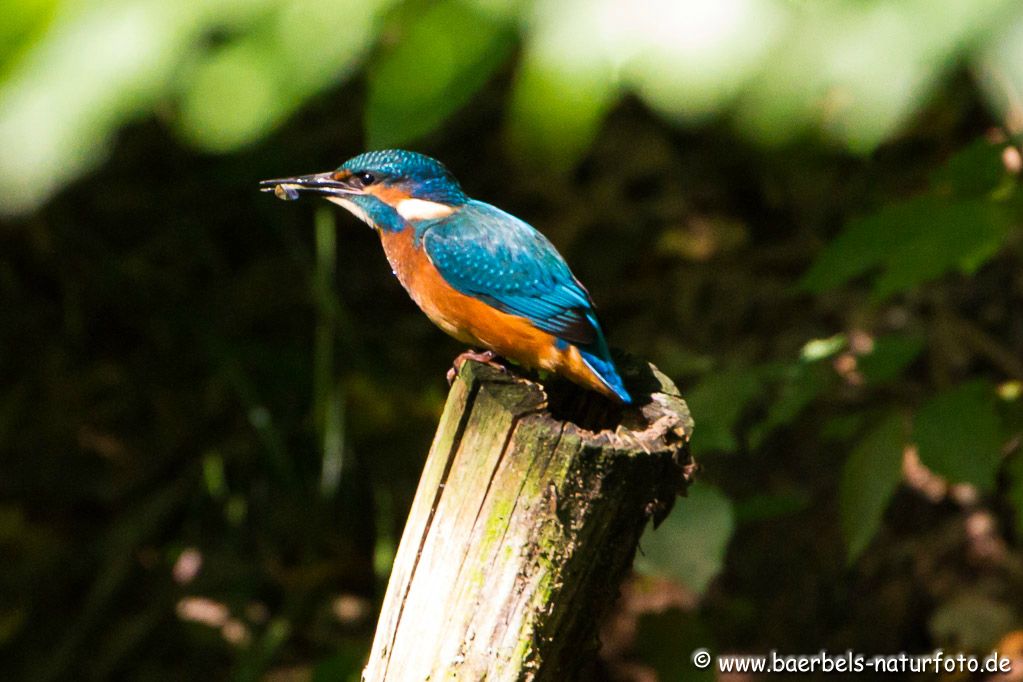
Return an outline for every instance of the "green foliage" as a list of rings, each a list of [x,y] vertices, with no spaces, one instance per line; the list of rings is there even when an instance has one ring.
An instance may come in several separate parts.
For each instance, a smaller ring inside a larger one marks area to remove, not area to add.
[[[35,43],[46,30],[59,4],[59,0],[22,0],[15,2],[9,2],[4,4],[4,21],[0,26],[0,79],[16,63],[19,57]]]
[[[837,287],[856,277],[880,269],[872,287],[875,300],[880,301],[934,279],[952,270],[970,274],[997,252],[1014,223],[1005,209],[986,200],[953,200],[933,195],[926,195],[880,208],[878,212],[849,224],[842,234],[829,245],[802,279],[801,285],[806,291],[821,292]]]
[[[1007,180],[1006,170],[1001,158],[1006,149],[1006,144],[995,144],[985,138],[979,138],[954,154],[945,165],[932,174],[931,183],[937,189],[955,196],[966,197],[982,197],[995,190]]]
[[[369,74],[369,102],[364,114],[368,147],[414,143],[438,128],[512,58],[516,27],[523,45],[504,135],[512,155],[549,170],[562,171],[575,167],[621,94],[633,93],[669,122],[693,123],[732,113],[738,132],[761,143],[778,144],[812,131],[858,153],[869,153],[897,133],[943,80],[950,64],[975,64],[990,109],[1009,112],[1013,102],[1004,92],[1023,83],[1016,37],[1023,20],[1018,4],[1008,0],[963,5],[955,0],[903,3],[883,9],[874,3],[793,4],[785,0],[745,0],[740,4],[639,2],[623,15],[614,3],[528,3],[458,0],[430,3],[393,0],[341,0],[324,4],[313,0],[158,3],[143,0],[85,3],[50,0],[9,0],[0,39],[0,210],[23,214],[102,161],[117,130],[142,116],[166,118],[197,149],[227,153],[266,137],[327,88],[345,83],[363,69]],[[991,167],[960,186],[973,192],[989,185]],[[351,125],[358,112],[335,111],[338,125]]]
[[[882,384],[896,379],[920,354],[924,350],[925,342],[922,337],[910,334],[906,335],[896,335],[892,334],[875,339],[871,351],[858,359],[858,368],[869,383],[876,384]]]
[[[828,358],[844,350],[848,347],[848,337],[844,334],[836,334],[828,338],[820,339],[813,339],[804,344],[800,354],[802,360],[811,362]]]
[[[790,424],[817,398],[835,384],[835,374],[823,363],[804,361],[770,368],[772,374],[776,374],[777,378],[773,383],[775,389],[770,395],[765,415],[749,429],[749,444],[751,448],[759,448],[768,436],[776,433],[783,427]]]
[[[738,448],[735,427],[746,405],[761,390],[762,384],[755,368],[737,366],[712,372],[687,393],[687,401],[693,413],[701,415],[700,437],[693,442],[694,451],[699,454],[721,451],[733,451]]]
[[[704,593],[712,580],[722,569],[726,552],[735,527],[734,511],[728,498],[712,485],[705,482],[693,487],[686,498],[678,501],[674,510],[657,529],[648,529],[641,543],[642,554],[637,560],[637,568],[645,573],[673,578],[699,594]]]
[[[1005,197],[991,194],[1006,185],[1007,175],[1001,159],[1006,146],[979,139],[956,154],[932,176],[933,192],[902,202],[885,205],[873,214],[850,223],[819,257],[799,284],[804,290],[821,293],[862,275],[873,274],[873,297],[878,303],[895,294],[909,291],[954,269],[969,275],[997,253],[1019,218],[1001,199]],[[985,489],[991,487],[999,462],[1000,433],[991,390],[984,382],[975,382],[936,396],[921,407],[915,418],[913,435],[925,464],[955,481],[968,481]],[[850,559],[856,559],[879,528],[883,512],[900,479],[903,438],[901,418],[893,415],[876,427],[853,451],[843,469],[840,503]],[[875,340],[873,349],[858,360],[857,367],[869,383],[881,384],[895,380],[920,354],[926,342],[918,335],[893,335]]]
[[[368,148],[382,148],[406,145],[436,128],[455,111],[463,106],[505,60],[512,44],[509,29],[500,22],[456,0],[432,4],[410,20],[397,41],[380,55],[369,68],[368,99],[364,116]]]
[[[647,615],[639,622],[637,636],[637,649],[642,661],[649,664],[662,681],[685,680],[689,682],[712,682],[717,679],[713,668],[698,669],[691,661],[691,651],[701,648],[708,648],[713,641],[712,634],[699,619],[677,610]]]
[[[361,679],[361,675],[368,653],[368,643],[363,641],[344,641],[336,654],[318,663],[313,670],[311,682],[357,682]]]
[[[856,560],[880,528],[884,512],[901,479],[905,433],[905,418],[897,412],[878,418],[876,425],[858,444],[844,463],[839,490],[839,504],[842,526],[847,546],[847,554],[850,561]]]
[[[430,152],[458,168],[467,190],[535,223],[559,245],[598,303],[611,343],[650,359],[675,377],[697,420],[693,449],[705,471],[660,529],[646,534],[638,566],[700,593],[700,607],[641,615],[638,642],[615,649],[626,663],[650,664],[665,679],[690,679],[689,650],[718,639],[723,651],[796,642],[870,640],[883,652],[986,628],[987,639],[1020,625],[1014,605],[1023,521],[1020,282],[1019,93],[1023,91],[1023,8],[1017,0],[638,2],[448,0],[438,3],[385,0],[200,2],[9,0],[0,23],[0,507],[0,678],[89,679],[273,678],[293,672],[319,679],[356,678],[410,497],[444,397],[443,372],[459,347],[429,325],[390,279],[373,237],[331,208],[283,207],[253,190],[256,178],[328,168],[365,147],[401,144]],[[948,496],[907,485],[894,503],[904,446],[916,446],[925,467],[961,486]],[[186,598],[207,598],[247,634],[240,641],[178,612]],[[331,610],[339,592],[365,602],[362,615],[345,620]],[[203,557],[197,576],[181,581],[174,567],[187,548]],[[991,554],[961,531],[989,518]],[[651,579],[654,604],[682,591]]]
[[[619,84],[613,74],[610,61],[598,42],[591,39],[600,33],[598,14],[571,2],[538,4],[532,21],[533,29],[526,44],[523,59],[516,76],[509,108],[507,138],[516,155],[545,170],[564,172],[575,165],[595,138],[605,115],[619,93]]]
[[[1009,486],[1007,495],[1014,512],[1013,517],[1014,528],[1017,534],[1023,533],[1023,457],[1018,454],[1011,458],[1006,465],[1006,473],[1008,480]]]
[[[984,490],[993,487],[1001,458],[1002,433],[998,416],[995,410],[995,395],[993,387],[986,381],[978,379],[938,393],[921,406],[914,419],[913,437],[918,447],[921,460],[937,472],[955,482],[969,482]]]
[[[760,494],[739,500],[735,502],[735,510],[736,524],[740,526],[745,524],[768,521],[800,512],[810,506],[812,501],[805,491],[796,490],[769,494]]]
[[[380,16],[393,4],[393,0],[339,0],[323,4],[310,0],[297,0],[254,15],[242,32],[222,46],[201,54],[190,67],[189,76],[182,84],[181,103],[176,123],[186,138],[202,149],[225,152],[250,144],[266,135],[309,98],[331,83],[350,74],[375,37]]]
[[[1005,205],[1004,196],[990,195],[995,189],[1009,182],[1008,191],[1013,189],[1001,157],[1006,146],[979,139],[953,156],[941,169],[932,175],[932,192],[908,200],[885,205],[874,213],[849,223],[842,232],[820,255],[799,284],[804,290],[819,293],[839,286],[858,276],[878,271],[873,288],[875,300],[881,301],[897,293],[904,292],[953,270],[971,274],[998,251],[1007,236],[1016,225],[1018,210],[1015,205]]]

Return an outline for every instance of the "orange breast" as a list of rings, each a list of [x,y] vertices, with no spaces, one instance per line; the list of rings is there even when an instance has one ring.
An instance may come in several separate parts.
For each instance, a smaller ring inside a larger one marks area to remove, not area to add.
[[[415,302],[434,323],[453,337],[465,343],[489,348],[498,354],[526,366],[556,372],[579,384],[608,395],[614,395],[583,361],[576,347],[571,345],[559,350],[554,336],[535,327],[528,319],[501,312],[484,302],[458,292],[445,281],[427,257],[424,250],[413,246],[414,230],[408,228],[400,232],[379,231],[386,256],[396,276]]]

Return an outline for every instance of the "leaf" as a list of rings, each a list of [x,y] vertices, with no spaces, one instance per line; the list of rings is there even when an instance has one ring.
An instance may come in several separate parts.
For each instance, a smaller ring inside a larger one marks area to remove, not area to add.
[[[641,572],[663,576],[679,581],[701,595],[723,566],[726,551],[735,527],[735,517],[731,501],[715,487],[701,482],[690,489],[688,497],[677,502],[672,512],[656,530],[650,527],[644,535],[641,544],[642,552],[635,563]]]
[[[881,300],[897,292],[910,289],[954,269],[969,273],[975,270],[998,250],[1011,224],[1002,206],[981,200],[951,200],[936,196],[927,195],[883,207],[874,214],[854,221],[822,252],[798,285],[804,290],[819,293],[836,287],[856,277],[880,269],[874,288],[874,298]]]
[[[340,642],[338,650],[331,656],[316,663],[312,671],[310,682],[359,682],[361,675],[362,669],[368,656],[370,641],[362,639],[345,639]]]
[[[988,201],[976,200],[953,202],[934,200],[913,217],[919,224],[908,231],[914,236],[900,249],[896,249],[887,256],[885,270],[875,283],[874,298],[879,301],[895,293],[909,289],[953,270],[958,270],[968,274],[975,271],[998,251],[1009,229],[1010,223],[1003,208]]]
[[[182,95],[178,123],[182,132],[191,143],[201,148],[218,152],[227,152],[251,143],[278,124],[289,111],[288,98],[276,76],[273,57],[258,41],[249,39],[238,41],[213,52],[197,63]]]
[[[379,18],[394,0],[335,0],[326,4],[315,0],[292,0],[256,22],[251,30],[225,45],[199,57],[190,75],[184,82],[178,122],[183,134],[199,148],[221,152],[231,151],[252,143],[281,123],[315,93],[348,77],[361,61],[367,49],[376,37]]]
[[[924,200],[918,198],[902,203],[883,207],[876,213],[851,221],[818,257],[799,285],[802,290],[818,293],[837,287],[849,280],[881,265],[891,251],[901,248],[914,238],[922,226],[914,218],[926,210]]]
[[[810,505],[811,499],[805,490],[792,490],[787,492],[756,494],[736,502],[735,507],[736,522],[740,525],[770,520],[794,514],[804,510]]]
[[[613,61],[608,58],[606,43],[592,38],[604,32],[599,12],[582,11],[578,3],[566,2],[536,3],[520,63],[517,69],[508,110],[506,145],[511,154],[533,166],[554,173],[562,173],[572,168],[596,137],[601,124],[619,92],[619,84]]]
[[[1006,473],[1008,480],[1007,498],[1014,512],[1014,519],[1015,531],[1017,536],[1023,535],[1023,455],[1018,453],[1008,461],[1006,467]]]
[[[868,382],[875,384],[885,383],[896,378],[917,358],[924,347],[924,339],[918,336],[910,335],[891,335],[875,339],[873,350],[869,353],[858,358],[857,366]]]
[[[854,449],[844,464],[839,487],[839,506],[843,533],[846,540],[848,560],[853,562],[866,547],[879,529],[885,510],[901,479],[903,450],[905,441],[902,416],[894,413],[884,418]]]
[[[938,189],[949,188],[954,195],[962,197],[983,195],[994,190],[1008,176],[1001,157],[1007,144],[993,144],[985,138],[981,137],[957,152],[939,169],[931,176],[931,182]]]
[[[401,145],[434,130],[451,114],[469,101],[470,97],[485,84],[496,68],[502,64],[509,53],[512,42],[510,32],[493,18],[478,12],[460,2],[448,1],[432,5],[409,25],[393,48],[381,55],[370,69],[368,76],[368,97],[365,122],[368,147],[377,148]]]
[[[820,427],[820,436],[823,441],[830,441],[836,443],[850,442],[856,435],[864,430],[864,425],[871,415],[863,412],[854,412],[847,414],[840,414],[826,419]]]
[[[994,389],[984,380],[975,380],[939,394],[921,407],[916,416],[914,426],[914,438],[918,448],[921,461],[936,472],[955,482],[969,482],[985,490],[993,487],[995,474],[1000,464],[1000,424],[996,411]]]
[[[396,0],[334,0],[325,3],[318,0],[291,0],[286,3],[277,3],[272,25],[273,45],[280,63],[279,76],[283,78],[287,90],[303,102],[310,95],[347,77],[363,61],[366,52],[377,36],[380,21]]]
[[[4,4],[4,20],[0,25],[0,80],[8,73],[12,64],[37,41],[55,17],[60,4],[57,0],[22,0],[18,2],[9,2]]]
[[[694,439],[692,446],[694,453],[701,454],[716,451],[735,451],[738,447],[738,442],[734,434],[735,425],[747,403],[761,391],[761,381],[755,369],[748,367],[733,367],[712,374],[704,378],[686,397],[693,414],[698,416],[700,423],[699,436]]]
[[[566,73],[541,56],[528,54],[516,77],[508,118],[508,148],[511,153],[549,171],[564,172],[572,168],[598,135],[599,128],[617,93],[613,80],[609,74],[601,72]]]
[[[751,428],[749,434],[749,444],[751,448],[758,448],[769,435],[777,429],[790,423],[797,418],[814,399],[834,383],[836,375],[827,366],[819,363],[810,364],[802,362],[784,368],[784,377],[770,403],[765,418]]]
[[[820,338],[812,339],[805,344],[801,350],[800,355],[801,359],[806,362],[812,362],[828,358],[840,352],[848,347],[848,337],[844,334],[836,334],[828,338]]]
[[[635,642],[637,659],[653,668],[657,674],[655,678],[666,682],[682,680],[689,682],[714,682],[716,676],[713,666],[698,669],[692,661],[690,651],[713,646],[713,634],[696,612],[683,612],[677,608],[662,612],[646,613],[639,619]]]

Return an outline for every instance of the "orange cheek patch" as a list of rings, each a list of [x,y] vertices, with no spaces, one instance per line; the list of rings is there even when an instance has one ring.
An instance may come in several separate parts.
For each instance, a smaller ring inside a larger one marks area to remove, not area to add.
[[[366,189],[365,192],[374,196],[390,206],[395,206],[398,202],[411,197],[407,192],[395,186],[381,185],[372,185]]]

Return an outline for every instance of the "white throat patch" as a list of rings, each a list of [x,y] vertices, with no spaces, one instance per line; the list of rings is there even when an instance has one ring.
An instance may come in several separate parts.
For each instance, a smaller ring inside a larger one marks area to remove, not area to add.
[[[352,200],[337,196],[327,196],[327,200],[344,208],[356,217],[372,227],[375,227],[371,219],[361,207]]]
[[[453,207],[440,203],[431,201],[413,198],[400,200],[396,205],[396,209],[400,216],[407,221],[425,220],[442,218],[451,215],[454,211]]]

